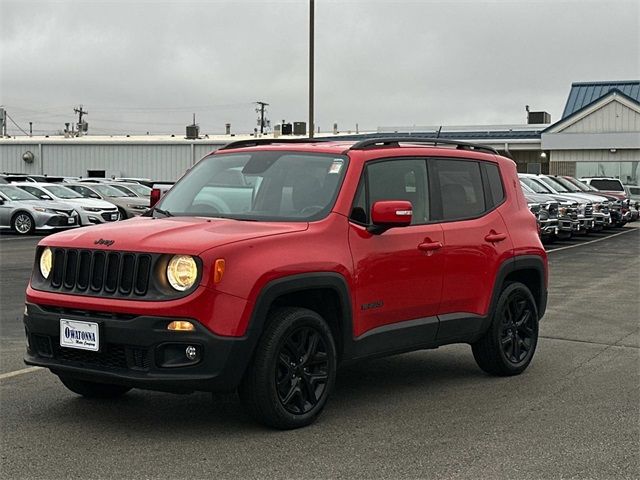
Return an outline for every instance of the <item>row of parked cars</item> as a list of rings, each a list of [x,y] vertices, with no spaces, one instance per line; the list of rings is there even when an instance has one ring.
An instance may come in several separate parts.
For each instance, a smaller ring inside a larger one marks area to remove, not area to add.
[[[151,187],[143,184],[143,180],[127,179],[106,179],[17,175],[0,175],[0,229],[10,229],[21,235],[27,235],[39,230],[67,229],[127,219],[143,214],[150,206]]]
[[[625,187],[619,179],[607,177],[590,177],[578,179],[570,176],[560,176],[536,174],[519,174],[519,179],[530,209],[537,219],[540,236],[545,243],[558,239],[567,239],[577,234],[587,234],[592,231],[599,231],[607,228],[624,226],[628,222],[639,220],[640,200],[629,187]]]

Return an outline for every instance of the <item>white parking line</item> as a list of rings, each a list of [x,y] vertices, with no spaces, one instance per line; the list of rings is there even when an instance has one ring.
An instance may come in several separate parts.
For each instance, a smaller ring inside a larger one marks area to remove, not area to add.
[[[629,228],[628,230],[624,231],[601,238],[592,240],[587,242],[581,243],[574,245],[564,246],[566,247],[555,248],[547,251],[547,253],[550,253],[563,250],[579,247],[590,244],[598,242],[621,235],[627,233],[637,230],[636,228]]]
[[[29,373],[39,371],[44,369],[41,367],[29,367],[24,369],[23,369],[6,373],[2,374],[0,374],[0,380],[2,380]]]

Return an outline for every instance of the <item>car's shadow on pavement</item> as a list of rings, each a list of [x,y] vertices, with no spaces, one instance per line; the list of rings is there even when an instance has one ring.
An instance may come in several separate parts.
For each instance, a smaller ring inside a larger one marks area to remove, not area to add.
[[[109,400],[85,399],[67,391],[60,383],[60,401],[50,404],[38,414],[55,419],[63,424],[73,424],[81,417],[85,426],[90,425],[97,430],[106,429],[121,429],[131,435],[161,435],[171,431],[173,435],[205,436],[210,437],[213,432],[219,433],[271,431],[254,422],[245,412],[236,393],[220,394],[211,394],[200,392],[188,395],[176,395],[167,393],[133,390],[121,398]],[[340,417],[352,412],[374,411],[388,407],[405,395],[425,395],[425,402],[433,392],[446,392],[451,388],[471,388],[485,376],[476,366],[469,348],[467,355],[433,355],[421,352],[359,362],[339,369],[334,391],[318,425],[322,425],[340,412]]]

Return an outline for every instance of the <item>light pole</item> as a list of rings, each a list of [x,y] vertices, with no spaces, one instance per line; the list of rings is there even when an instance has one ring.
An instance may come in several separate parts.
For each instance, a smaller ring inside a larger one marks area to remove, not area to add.
[[[309,120],[308,124],[309,134],[309,138],[314,138],[314,18],[315,2],[314,0],[310,0],[309,6],[310,10],[309,19]]]

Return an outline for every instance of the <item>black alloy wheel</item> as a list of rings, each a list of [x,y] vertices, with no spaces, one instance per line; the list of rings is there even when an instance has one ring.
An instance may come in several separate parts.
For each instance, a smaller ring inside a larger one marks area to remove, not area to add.
[[[272,311],[266,320],[267,325],[256,348],[251,362],[238,389],[241,401],[247,410],[256,420],[268,426],[280,429],[290,429],[299,428],[313,423],[323,410],[335,382],[337,362],[337,352],[332,331],[326,321],[316,312],[309,309],[297,307],[285,307]]]
[[[501,313],[501,322],[500,343],[503,353],[508,361],[516,365],[522,362],[529,354],[535,342],[536,332],[535,324],[536,322],[536,316],[533,308],[522,291],[516,291],[511,295],[503,306]]]
[[[504,376],[520,374],[528,367],[534,355],[538,339],[538,312],[536,303],[529,289],[524,284],[517,282],[511,282],[505,285],[500,295],[492,317],[492,322],[487,331],[478,341],[472,344],[473,355],[479,367],[486,372],[493,375]]]
[[[278,397],[283,407],[289,412],[296,415],[308,413],[315,407],[326,390],[329,377],[329,362],[327,356],[327,347],[320,333],[311,327],[301,327],[289,334],[282,344],[278,356],[278,361],[275,371],[275,375]]]

